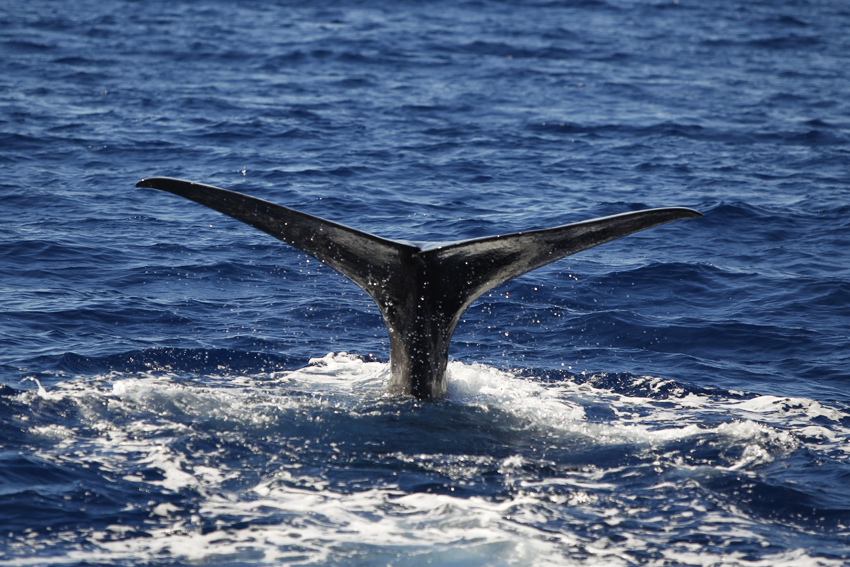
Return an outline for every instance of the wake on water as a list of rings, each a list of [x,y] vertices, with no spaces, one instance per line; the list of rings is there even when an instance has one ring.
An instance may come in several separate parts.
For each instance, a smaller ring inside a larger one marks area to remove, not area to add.
[[[52,547],[49,564],[182,562],[322,565],[338,563],[412,565],[427,563],[562,565],[566,556],[576,564],[605,565],[688,563],[699,564],[806,565],[807,551],[792,546],[795,531],[847,534],[840,512],[830,518],[828,499],[847,499],[828,486],[791,488],[770,483],[771,471],[807,461],[847,461],[850,420],[847,408],[798,399],[691,388],[660,378],[623,375],[510,372],[479,364],[449,363],[449,400],[425,403],[384,393],[390,365],[339,352],[312,360],[299,370],[196,376],[156,369],[145,372],[114,372],[70,380],[4,397],[5,412],[27,426],[21,443],[32,449],[29,458],[39,477],[16,479],[42,495],[18,514],[22,525],[69,501],[84,500],[85,530],[66,518],[46,532],[18,531],[24,537],[9,543],[6,565],[42,565],[48,558],[29,552]],[[783,549],[764,558],[778,535],[786,541]],[[842,564],[819,557],[810,564]]]

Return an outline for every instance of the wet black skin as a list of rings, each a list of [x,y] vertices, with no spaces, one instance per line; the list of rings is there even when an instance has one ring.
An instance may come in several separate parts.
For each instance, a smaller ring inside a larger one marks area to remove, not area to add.
[[[462,313],[481,294],[515,277],[564,257],[642,230],[677,220],[702,216],[698,212],[682,207],[652,209],[626,213],[545,229],[438,244],[411,243],[389,240],[242,194],[210,186],[169,178],[148,178],[136,185],[167,191],[216,210],[263,231],[309,254],[353,281],[375,301],[381,311],[390,338],[391,392],[411,395],[419,399],[442,398],[447,391],[446,370],[450,340]]]

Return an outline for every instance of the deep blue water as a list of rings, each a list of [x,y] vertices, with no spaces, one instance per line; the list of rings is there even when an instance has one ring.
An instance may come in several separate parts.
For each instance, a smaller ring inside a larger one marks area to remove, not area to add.
[[[26,0],[0,6],[0,565],[843,565],[850,553],[850,7],[843,1],[718,2],[593,0],[574,2],[74,2]],[[173,176],[226,187],[393,239],[454,240],[549,226],[642,208],[681,205],[705,214],[606,244],[531,272],[486,294],[469,308],[453,339],[449,400],[429,404],[385,395],[389,341],[376,307],[354,284],[277,240],[192,203],[133,184],[149,176]]]

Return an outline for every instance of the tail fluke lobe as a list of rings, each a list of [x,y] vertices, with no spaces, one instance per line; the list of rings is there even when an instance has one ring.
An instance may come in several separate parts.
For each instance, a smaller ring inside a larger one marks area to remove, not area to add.
[[[136,186],[166,191],[193,201],[229,216],[267,233],[309,254],[350,279],[374,298],[384,280],[396,269],[401,258],[416,249],[408,245],[385,239],[326,220],[246,195],[211,186],[170,178],[149,178],[138,182]]]
[[[464,305],[468,305],[483,293],[513,278],[562,258],[601,244],[650,228],[677,220],[703,216],[694,210],[681,207],[650,209],[613,215],[551,228],[487,237],[447,244],[423,252],[431,262],[445,267],[453,275],[443,283],[448,288],[447,293],[462,299]]]
[[[452,242],[436,246],[418,246],[386,239],[245,195],[210,186],[167,178],[151,178],[140,181],[137,185],[167,191],[199,203],[259,229],[311,255],[350,279],[370,295],[379,307],[389,334],[391,375],[390,390],[424,399],[443,397],[446,391],[445,374],[451,337],[462,313],[481,294],[515,277],[564,257],[647,228],[682,219],[702,216],[695,211],[683,208],[654,209],[620,214],[547,229]]]

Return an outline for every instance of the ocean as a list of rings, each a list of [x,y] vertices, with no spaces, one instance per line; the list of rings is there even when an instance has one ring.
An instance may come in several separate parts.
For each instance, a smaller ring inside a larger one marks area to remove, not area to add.
[[[841,0],[713,1],[680,0],[267,2],[222,0],[65,2],[8,0],[0,8],[0,566],[346,565],[827,566],[850,564],[850,36],[850,5]],[[238,191],[390,239],[448,241],[543,228],[645,208],[685,205],[705,215],[640,232],[541,267],[487,292],[466,310],[452,340],[447,399],[427,402],[387,393],[389,342],[378,308],[362,290],[326,266],[260,231],[173,195],[134,186],[152,176],[177,177]]]

